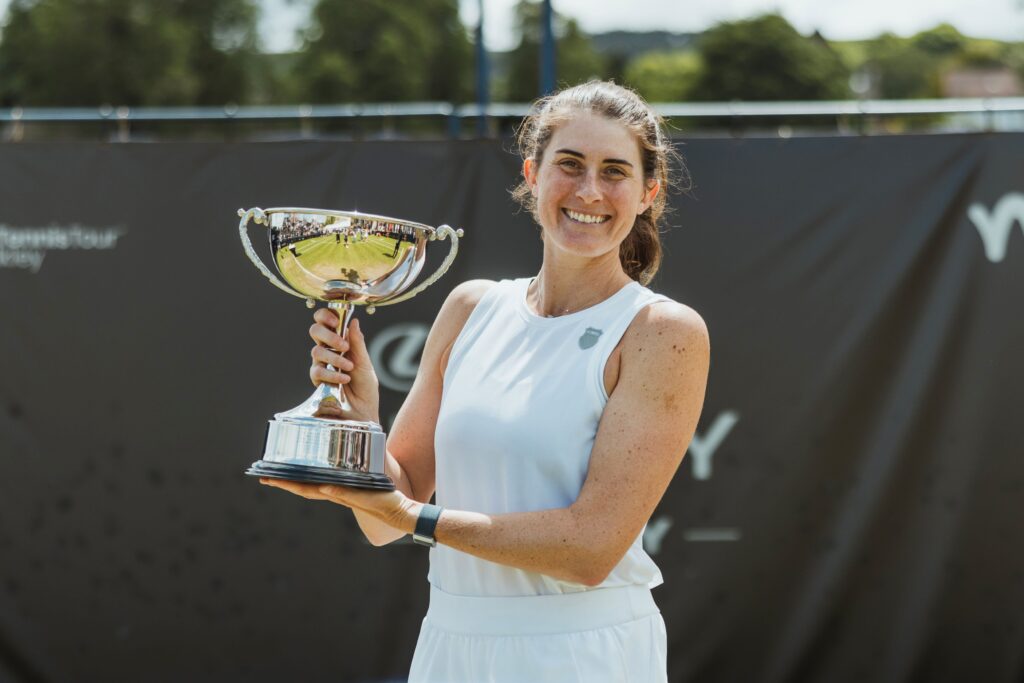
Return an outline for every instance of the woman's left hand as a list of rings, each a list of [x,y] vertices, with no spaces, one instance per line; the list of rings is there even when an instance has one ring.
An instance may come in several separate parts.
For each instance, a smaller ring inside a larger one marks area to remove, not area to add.
[[[338,485],[316,484],[304,483],[272,478],[261,478],[260,483],[284,490],[307,499],[327,501],[367,513],[394,528],[407,533],[412,533],[415,529],[416,521],[421,503],[409,498],[399,491],[378,491]]]

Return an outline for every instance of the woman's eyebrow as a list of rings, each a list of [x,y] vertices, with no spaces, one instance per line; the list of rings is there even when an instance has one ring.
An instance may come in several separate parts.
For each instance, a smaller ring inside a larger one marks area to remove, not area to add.
[[[556,150],[556,154],[567,154],[581,159],[585,159],[585,155],[577,151],[566,148]],[[613,158],[608,158],[603,161],[606,163],[617,164],[632,167],[633,165],[626,160]]]

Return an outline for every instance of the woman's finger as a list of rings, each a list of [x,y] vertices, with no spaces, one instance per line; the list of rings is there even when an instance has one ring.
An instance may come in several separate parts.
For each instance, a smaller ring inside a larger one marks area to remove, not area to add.
[[[370,367],[371,362],[365,341],[358,318],[354,318],[349,326],[349,334],[348,332],[350,356],[356,365]]]
[[[260,483],[273,487],[282,489],[289,492],[311,500],[328,500],[328,497],[320,491],[321,485],[313,484],[308,484],[272,478],[261,478]]]
[[[326,500],[352,507],[363,509],[373,502],[373,498],[367,498],[367,494],[371,496],[376,492],[370,493],[366,491],[341,485],[321,485],[318,489],[318,493]]]
[[[310,337],[319,344],[322,344],[340,353],[344,353],[348,351],[350,346],[349,342],[344,339],[331,329],[319,324],[315,324],[310,327],[309,332]]]
[[[310,500],[327,501],[355,508],[361,501],[364,506],[368,502],[377,502],[372,498],[367,498],[365,494],[359,490],[341,486],[313,484],[273,478],[263,477],[258,481],[262,484],[281,489]]]
[[[312,366],[310,372],[310,378],[314,385],[318,385],[323,383],[330,384],[347,384],[352,380],[349,374],[336,371],[332,371],[320,366]]]
[[[311,358],[318,364],[328,364],[334,366],[335,369],[348,372],[355,367],[352,361],[340,354],[334,352],[325,347],[319,346],[314,346],[311,350]]]
[[[339,318],[330,308],[319,308],[313,313],[314,320],[328,328],[333,330],[337,329]]]

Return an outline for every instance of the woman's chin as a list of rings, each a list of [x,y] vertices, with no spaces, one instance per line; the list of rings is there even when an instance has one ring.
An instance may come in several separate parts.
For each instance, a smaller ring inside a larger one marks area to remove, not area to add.
[[[562,239],[550,240],[558,250],[567,256],[590,259],[599,258],[614,250],[617,254],[618,244],[611,244],[606,240],[596,240],[591,237],[575,236],[568,238],[562,235]]]

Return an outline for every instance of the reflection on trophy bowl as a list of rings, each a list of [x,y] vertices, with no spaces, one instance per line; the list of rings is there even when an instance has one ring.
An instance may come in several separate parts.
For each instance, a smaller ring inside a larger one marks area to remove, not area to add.
[[[427,243],[435,231],[429,226],[384,217],[351,215],[344,212],[304,212],[300,209],[271,209],[266,211],[275,263],[284,280],[301,294],[322,301],[344,300],[356,304],[373,304],[401,293],[416,279],[424,264]]]
[[[275,286],[314,305],[315,301],[327,302],[340,318],[338,333],[344,336],[355,305],[366,305],[371,314],[376,306],[388,305],[411,298],[438,279],[447,270],[455,256],[462,231],[362,213],[298,208],[253,209],[240,210],[240,234],[246,254],[261,273]],[[263,457],[249,468],[246,474],[314,483],[336,483],[365,488],[394,489],[394,484],[385,473],[385,435],[379,423],[338,418],[352,409],[340,387],[321,384],[305,402],[287,411],[276,414],[268,423]],[[284,283],[276,277],[257,256],[248,237],[249,218],[267,226],[274,263]],[[436,272],[410,290],[423,268],[428,241],[451,238],[449,253]]]

